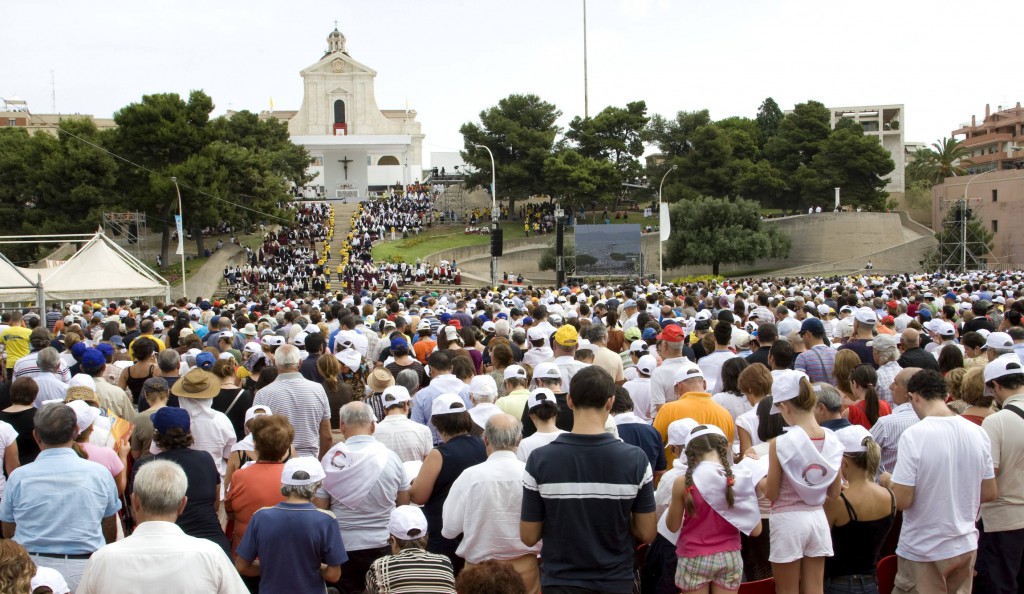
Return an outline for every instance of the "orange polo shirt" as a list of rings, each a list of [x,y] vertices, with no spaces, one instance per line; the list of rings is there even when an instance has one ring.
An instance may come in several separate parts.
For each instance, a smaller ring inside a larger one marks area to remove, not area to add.
[[[710,393],[688,392],[678,399],[663,406],[656,415],[653,425],[661,435],[663,443],[667,444],[668,434],[668,427],[672,422],[686,418],[690,418],[703,425],[714,425],[720,428],[730,441],[735,434],[735,425],[730,413],[723,407],[712,400]],[[675,458],[666,446],[666,454],[670,469]]]

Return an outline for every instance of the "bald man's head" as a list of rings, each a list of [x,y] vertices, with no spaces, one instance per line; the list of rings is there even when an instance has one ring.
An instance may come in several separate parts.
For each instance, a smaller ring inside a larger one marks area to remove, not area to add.
[[[913,367],[903,369],[896,375],[890,388],[893,396],[894,403],[898,405],[909,402],[909,395],[906,388],[909,379],[922,369]]]
[[[920,334],[916,329],[908,328],[901,333],[901,343],[904,349],[918,348],[920,345]]]
[[[513,416],[501,413],[493,415],[487,420],[484,433],[484,440],[490,452],[505,450],[515,451],[521,439],[522,431],[522,423]]]

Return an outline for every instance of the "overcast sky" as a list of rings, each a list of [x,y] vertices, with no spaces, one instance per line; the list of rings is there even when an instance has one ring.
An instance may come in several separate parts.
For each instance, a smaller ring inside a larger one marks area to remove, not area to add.
[[[159,2],[8,0],[0,33],[0,96],[20,95],[36,113],[51,113],[51,69],[54,75],[57,111],[105,116],[145,94],[203,89],[214,98],[217,114],[229,109],[265,110],[272,98],[276,109],[299,109],[303,90],[299,71],[322,57],[335,20],[347,38],[349,55],[377,71],[376,96],[381,109],[415,108],[426,135],[424,153],[462,149],[459,126],[510,93],[535,93],[563,111],[562,126],[584,110],[582,0],[348,0]],[[679,110],[709,109],[713,118],[754,116],[763,98],[772,96],[784,110],[811,98],[832,106],[905,104],[905,140],[932,142],[984,111],[985,104],[1010,106],[1024,97],[1024,83],[1013,66],[1021,52],[994,28],[1012,26],[1015,1],[863,0],[855,3],[813,0],[588,0],[589,112],[643,98],[651,112],[671,116]]]

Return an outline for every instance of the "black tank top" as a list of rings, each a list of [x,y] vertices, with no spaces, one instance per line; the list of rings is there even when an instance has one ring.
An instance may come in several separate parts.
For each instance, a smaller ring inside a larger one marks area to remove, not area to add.
[[[890,490],[891,508],[889,515],[872,521],[859,521],[855,510],[843,493],[840,493],[851,520],[847,524],[832,527],[832,536],[834,556],[826,558],[825,577],[830,578],[852,575],[874,575],[879,557],[880,551],[892,526],[896,511],[894,496]]]
[[[451,439],[437,447],[442,457],[442,467],[434,483],[430,497],[422,509],[428,522],[428,552],[450,555],[454,553],[461,539],[448,539],[441,536],[443,506],[452,484],[466,468],[484,462],[487,458],[485,446],[481,438],[465,434]]]
[[[124,371],[127,375],[127,387],[133,398],[133,403],[137,405],[141,396],[143,386],[147,380],[153,377],[153,370],[155,366],[151,365],[146,376],[141,378],[136,378],[131,375],[129,368]]]

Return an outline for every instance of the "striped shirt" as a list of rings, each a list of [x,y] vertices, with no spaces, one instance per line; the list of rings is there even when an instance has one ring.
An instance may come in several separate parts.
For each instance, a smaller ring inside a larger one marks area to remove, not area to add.
[[[880,469],[891,473],[895,469],[897,458],[898,443],[901,436],[906,429],[919,421],[918,417],[911,404],[908,402],[895,407],[890,414],[879,418],[875,425],[871,429],[872,436],[882,449]]]
[[[542,522],[542,586],[571,586],[584,589],[617,592],[632,591],[634,548],[630,529],[632,513],[653,513],[655,509],[652,470],[642,449],[624,443],[607,433],[593,435],[562,433],[550,444],[532,452],[527,461],[523,481],[523,500],[521,518],[523,522]]]
[[[896,376],[902,369],[896,361],[890,361],[877,369],[877,381],[876,388],[879,398],[893,405],[891,385],[894,381]]]
[[[834,385],[833,371],[836,355],[836,351],[830,347],[823,345],[817,345],[797,355],[795,363],[795,369],[806,373],[812,382],[822,382]]]
[[[298,372],[280,373],[276,380],[263,388],[257,394],[253,404],[268,406],[274,413],[286,416],[294,428],[293,444],[299,456],[311,456],[319,458],[319,430],[321,421],[330,419],[330,408],[325,390],[320,384],[307,380]]]
[[[420,549],[405,549],[394,555],[389,555],[375,560],[367,572],[365,585],[367,594],[455,594],[453,566],[446,556],[427,552]]]

